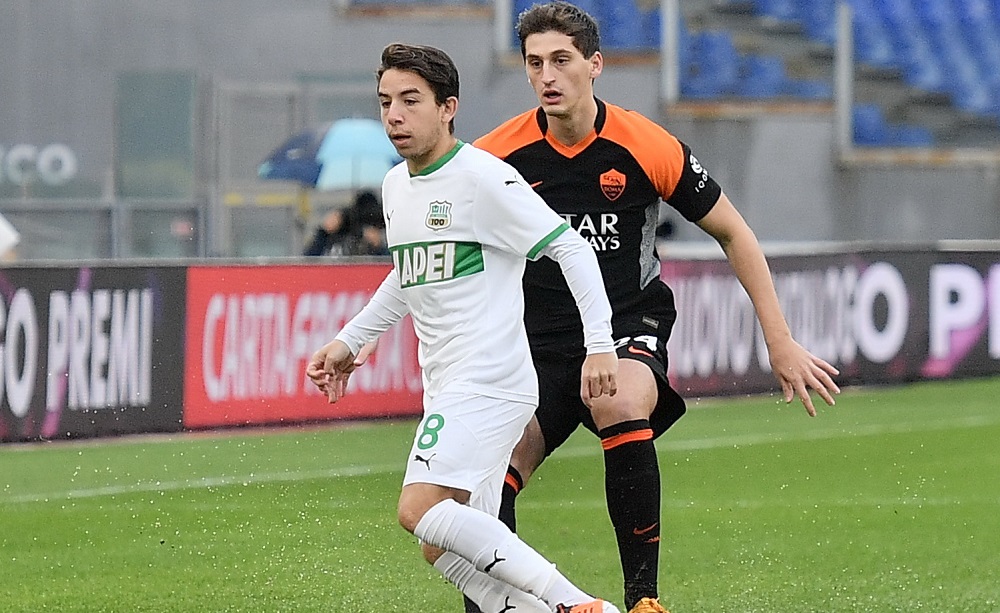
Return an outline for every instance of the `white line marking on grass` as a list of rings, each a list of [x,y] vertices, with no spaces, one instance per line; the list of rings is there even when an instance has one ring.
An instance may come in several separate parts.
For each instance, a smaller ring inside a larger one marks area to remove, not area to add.
[[[971,499],[910,497],[906,498],[876,498],[862,497],[831,500],[815,499],[791,501],[777,500],[750,500],[744,499],[729,501],[721,505],[716,501],[711,504],[704,504],[697,501],[676,499],[667,497],[660,504],[665,508],[717,512],[735,509],[746,510],[755,510],[773,508],[805,508],[821,512],[824,508],[844,507],[848,508],[867,507],[876,508],[915,507],[960,507],[972,505],[1000,506],[1000,498],[992,498],[980,497]],[[539,501],[527,500],[518,502],[518,508],[535,510],[558,509],[604,509],[606,505],[604,498],[587,498],[580,500]]]
[[[351,466],[331,469],[277,473],[252,473],[248,475],[211,477],[181,481],[160,481],[130,485],[112,486],[39,494],[26,494],[0,498],[0,503],[21,503],[44,502],[55,500],[71,500],[147,492],[162,492],[239,485],[249,485],[265,483],[298,482],[316,479],[360,476],[376,474],[385,474],[403,468],[397,463],[392,465]]]
[[[210,477],[180,481],[162,481],[35,494],[23,494],[6,497],[0,496],[0,503],[30,503],[57,500],[70,500],[146,492],[161,492],[235,485],[248,485],[262,483],[293,482],[324,478],[348,477],[403,472],[402,463],[389,464],[348,466],[323,470]],[[659,445],[659,452],[713,449],[771,443],[785,443],[833,439],[846,437],[919,432],[987,426],[1000,423],[1000,418],[977,416],[927,422],[916,427],[908,424],[883,424],[789,433],[738,435],[671,441],[669,433]],[[553,456],[554,460],[598,455],[602,453],[599,444],[559,449]]]
[[[749,434],[682,440],[671,440],[669,432],[657,444],[659,454],[671,451],[700,450],[747,446],[771,443],[793,443],[861,436],[873,436],[887,434],[902,434],[979,427],[1000,424],[1000,417],[975,416],[971,417],[931,421],[915,426],[908,424],[884,424],[812,430],[804,432]],[[553,455],[553,459],[588,456],[603,453],[599,445],[579,446],[557,450]]]

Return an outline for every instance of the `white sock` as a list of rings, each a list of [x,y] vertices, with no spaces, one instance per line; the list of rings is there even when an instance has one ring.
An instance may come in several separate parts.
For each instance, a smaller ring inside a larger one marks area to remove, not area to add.
[[[426,543],[454,553],[470,562],[476,570],[538,598],[554,609],[557,604],[577,604],[594,599],[569,582],[552,564],[522,541],[497,518],[449,499],[437,504],[426,512],[417,525],[414,534]]]
[[[479,606],[480,610],[489,613],[496,611],[515,611],[519,613],[550,613],[551,609],[543,602],[534,596],[526,593],[479,571],[467,560],[451,552],[446,552],[433,564],[444,576],[468,597]]]

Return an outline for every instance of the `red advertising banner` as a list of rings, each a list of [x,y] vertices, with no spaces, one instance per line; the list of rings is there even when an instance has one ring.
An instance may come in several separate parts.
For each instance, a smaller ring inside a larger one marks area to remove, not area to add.
[[[185,383],[184,388],[184,427],[197,428],[232,425],[271,424],[320,420],[415,415],[421,412],[422,384],[417,358],[417,342],[409,317],[382,336],[377,353],[352,376],[348,396],[331,406],[305,375],[306,364],[314,351],[333,338],[338,330],[363,307],[390,269],[388,264],[356,265],[198,266],[188,270]]]

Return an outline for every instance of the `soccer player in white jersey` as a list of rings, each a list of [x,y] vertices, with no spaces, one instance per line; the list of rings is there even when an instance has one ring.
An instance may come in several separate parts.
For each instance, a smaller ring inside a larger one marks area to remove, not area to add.
[[[343,394],[360,350],[407,314],[411,314],[418,339],[424,389],[424,410],[409,455],[398,508],[399,523],[421,540],[425,558],[484,611],[618,613],[618,608],[579,589],[496,518],[507,462],[538,402],[538,386],[523,322],[524,303],[521,281],[526,259],[553,258],[564,272],[582,317],[587,354],[581,373],[581,396],[585,403],[616,392],[617,361],[611,334],[611,309],[593,249],[536,195],[512,166],[455,138],[453,134],[459,91],[458,71],[446,53],[431,47],[395,44],[385,47],[377,76],[383,126],[404,162],[390,170],[383,182],[383,210],[393,267],[368,304],[332,340],[313,355],[306,374],[335,403]]]

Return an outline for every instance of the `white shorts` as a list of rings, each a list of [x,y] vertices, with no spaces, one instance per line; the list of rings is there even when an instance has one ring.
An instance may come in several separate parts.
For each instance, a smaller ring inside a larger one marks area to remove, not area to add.
[[[425,402],[423,418],[418,425],[408,459],[403,485],[414,483],[428,483],[471,492],[470,506],[496,516],[498,512],[504,479],[512,451],[521,436],[535,409],[535,405],[488,397],[454,393],[445,393]]]

